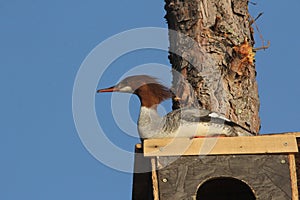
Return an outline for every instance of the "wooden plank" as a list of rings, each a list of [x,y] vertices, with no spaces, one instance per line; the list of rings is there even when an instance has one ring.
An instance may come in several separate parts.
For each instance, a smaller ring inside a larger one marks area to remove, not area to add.
[[[153,192],[153,196],[154,198],[152,199],[156,200],[159,200],[159,193],[158,182],[156,170],[156,160],[155,158],[151,158],[152,174],[152,178]]]
[[[267,135],[265,136],[256,136],[234,137],[221,137],[199,138],[175,138],[153,139],[148,139],[144,141],[144,156],[161,156],[196,155],[205,155],[248,154],[254,154],[277,153],[289,153],[298,152],[298,149],[295,135]]]
[[[298,193],[300,190],[300,153],[298,152],[299,153],[295,153],[295,157],[296,169],[297,178],[298,188]],[[297,137],[298,148],[300,148],[300,137]]]
[[[290,174],[291,180],[292,196],[292,200],[298,200],[299,198],[297,183],[296,165],[295,160],[295,155],[293,154],[289,154],[289,160]]]
[[[295,135],[298,139],[300,136],[300,132],[291,132],[287,134],[290,134]]]
[[[269,134],[271,133],[263,134],[261,135],[295,135],[298,139],[300,136],[300,132],[285,132],[283,133],[273,133]]]

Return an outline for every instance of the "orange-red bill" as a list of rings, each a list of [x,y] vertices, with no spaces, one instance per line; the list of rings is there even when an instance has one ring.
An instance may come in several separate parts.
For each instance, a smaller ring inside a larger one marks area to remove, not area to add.
[[[108,92],[113,92],[118,90],[113,86],[114,87],[104,88],[106,89],[101,89],[97,90],[97,93]]]

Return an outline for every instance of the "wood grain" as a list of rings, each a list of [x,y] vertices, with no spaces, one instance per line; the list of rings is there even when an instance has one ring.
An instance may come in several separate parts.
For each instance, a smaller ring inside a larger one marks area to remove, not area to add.
[[[156,170],[156,162],[155,158],[151,158],[152,174],[152,178],[153,192],[153,196],[154,198],[152,199],[156,200],[159,200],[159,191],[158,182]]]
[[[295,160],[295,155],[293,154],[289,154],[289,160],[290,174],[291,180],[292,196],[292,200],[298,200],[299,198],[297,183],[296,165]]]
[[[144,156],[164,156],[187,155],[215,155],[238,154],[254,154],[277,153],[293,153],[298,152],[298,148],[295,135],[267,135],[265,136],[239,137],[227,137],[205,138],[196,138],[192,139],[188,138],[175,138],[153,139],[148,139],[144,141]]]

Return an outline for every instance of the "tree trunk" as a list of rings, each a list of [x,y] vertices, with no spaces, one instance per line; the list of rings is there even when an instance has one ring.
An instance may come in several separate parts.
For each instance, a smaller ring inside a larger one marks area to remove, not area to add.
[[[259,101],[253,50],[254,41],[253,36],[253,30],[251,26],[251,18],[248,12],[248,1],[244,0],[166,0],[165,9],[167,13],[165,17],[167,20],[169,29],[170,51],[169,58],[173,69],[173,88],[177,97],[173,99],[173,108],[199,105],[199,106],[222,114],[233,121],[253,132],[257,134],[260,128],[259,109]],[[170,30],[174,30],[192,38],[196,43],[191,45],[187,40],[178,37]],[[181,74],[184,79],[180,78]]]

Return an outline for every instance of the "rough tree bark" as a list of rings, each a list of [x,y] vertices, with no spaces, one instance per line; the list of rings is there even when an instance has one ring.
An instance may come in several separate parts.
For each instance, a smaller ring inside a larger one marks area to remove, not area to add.
[[[248,0],[165,0],[166,4],[165,9],[167,13],[165,17],[167,21],[169,29],[174,30],[190,37],[196,41],[196,45],[188,44],[186,40],[179,38],[170,31],[169,33],[170,45],[170,52],[169,59],[175,72],[173,74],[173,87],[178,98],[173,98],[173,108],[178,108],[184,106],[195,106],[195,103],[204,108],[221,113],[233,121],[257,134],[260,128],[259,109],[259,101],[253,50],[254,41],[253,36],[253,30],[251,26],[251,18],[248,11]],[[178,71],[192,87],[188,86],[178,75]],[[196,102],[193,100],[196,96]]]

